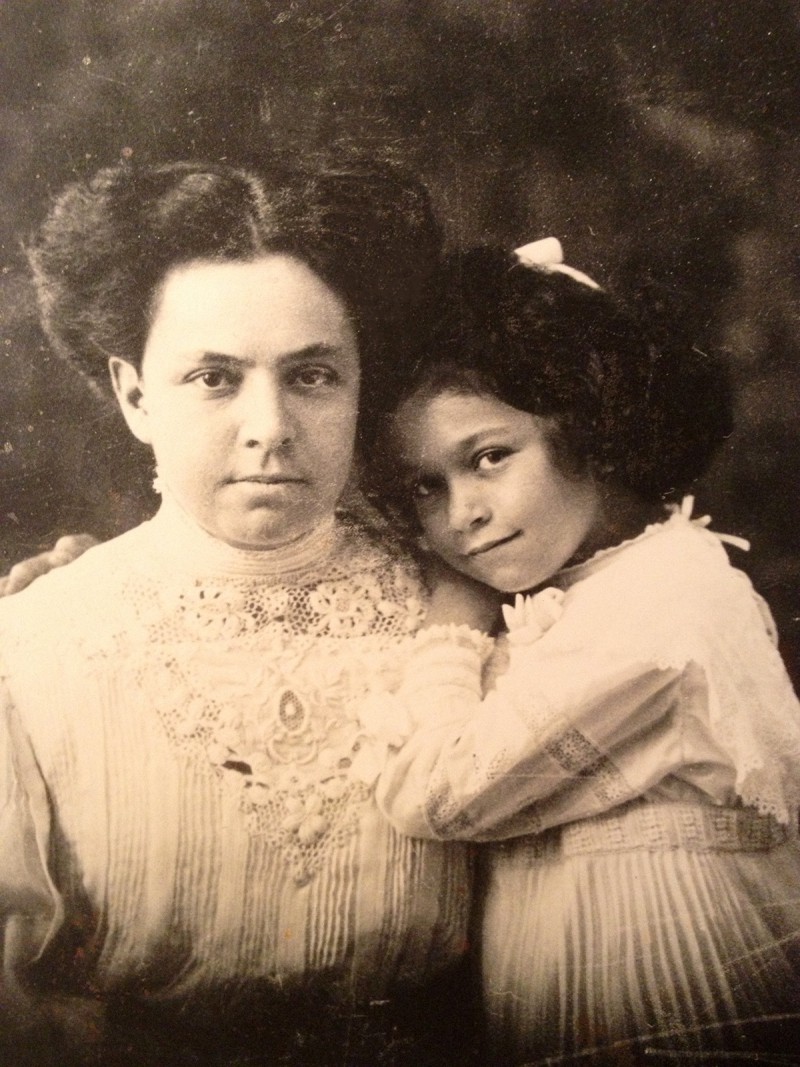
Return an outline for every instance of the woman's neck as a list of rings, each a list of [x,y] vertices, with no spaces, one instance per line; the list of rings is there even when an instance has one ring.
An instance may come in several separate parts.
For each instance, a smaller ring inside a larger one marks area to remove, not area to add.
[[[299,537],[286,544],[270,548],[246,548],[229,544],[203,529],[169,492],[165,491],[162,497],[162,505],[153,521],[158,530],[159,546],[172,558],[176,567],[234,576],[258,576],[279,579],[305,571],[329,557],[334,547],[336,536],[336,520],[332,513]]]

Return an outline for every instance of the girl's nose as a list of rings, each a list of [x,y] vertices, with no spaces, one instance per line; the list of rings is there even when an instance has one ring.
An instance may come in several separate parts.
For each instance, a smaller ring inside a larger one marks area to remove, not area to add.
[[[246,447],[270,450],[284,446],[292,440],[293,434],[292,421],[286,399],[278,384],[270,383],[253,383],[240,397],[240,438]]]
[[[449,521],[451,528],[459,532],[465,533],[478,528],[485,524],[491,516],[491,510],[489,504],[484,495],[471,488],[452,487],[450,492],[449,505]]]

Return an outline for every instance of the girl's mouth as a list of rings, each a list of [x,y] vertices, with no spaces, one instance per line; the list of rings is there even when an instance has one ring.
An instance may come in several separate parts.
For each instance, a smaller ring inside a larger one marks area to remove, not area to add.
[[[509,535],[486,542],[468,551],[465,555],[469,557],[479,556],[491,551],[496,548],[509,543],[517,539],[521,535],[521,531],[517,531]]]

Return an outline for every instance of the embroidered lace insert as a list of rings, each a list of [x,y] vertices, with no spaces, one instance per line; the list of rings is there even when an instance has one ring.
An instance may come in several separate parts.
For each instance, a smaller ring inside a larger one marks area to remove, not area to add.
[[[344,843],[357,828],[372,791],[359,767],[363,732],[355,712],[370,685],[393,686],[399,669],[403,639],[416,630],[424,612],[419,583],[405,561],[394,557],[361,532],[342,533],[331,557],[296,570],[286,582],[242,573],[199,579],[184,573],[136,574],[123,579],[118,597],[125,603],[125,621],[81,649],[91,659],[124,663],[134,698],[156,711],[171,744],[205,774],[214,776],[220,789],[237,799],[249,833],[262,836],[284,855],[299,885],[309,880],[331,850]]]

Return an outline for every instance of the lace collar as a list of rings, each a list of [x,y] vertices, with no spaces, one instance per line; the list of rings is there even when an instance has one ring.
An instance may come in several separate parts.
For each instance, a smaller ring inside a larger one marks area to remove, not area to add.
[[[717,544],[728,543],[744,551],[750,550],[750,543],[745,539],[734,535],[719,533],[708,528],[712,520],[709,515],[692,518],[695,498],[692,494],[683,497],[680,504],[667,505],[667,514],[664,519],[647,525],[641,533],[611,546],[599,550],[587,559],[563,568],[555,574],[550,583],[565,588],[587,577],[604,566],[624,550],[655,535],[681,527],[694,529]]]
[[[333,514],[295,542],[273,549],[245,549],[232,546],[204,531],[169,494],[164,493],[161,506],[155,517],[146,524],[154,542],[158,556],[168,562],[171,568],[205,575],[214,574],[235,577],[260,577],[275,580],[288,580],[315,568],[330,558],[338,542],[340,532]]]

